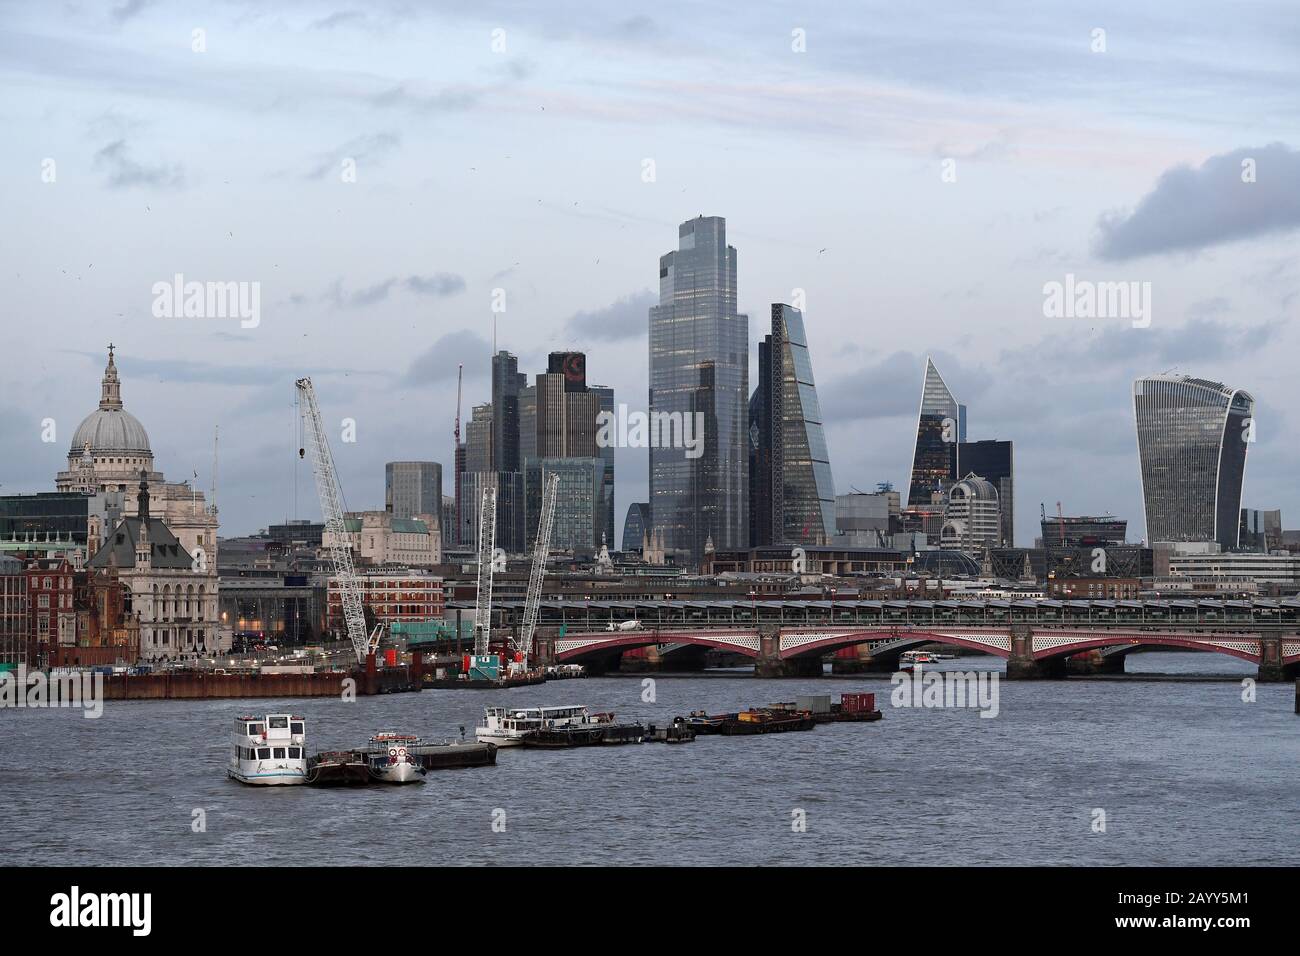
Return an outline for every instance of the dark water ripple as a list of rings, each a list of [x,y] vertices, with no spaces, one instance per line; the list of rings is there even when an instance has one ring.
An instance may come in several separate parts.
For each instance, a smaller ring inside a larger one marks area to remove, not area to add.
[[[295,865],[548,863],[565,864],[1087,864],[1097,865],[1292,864],[1300,851],[1300,728],[1291,685],[1259,685],[1256,703],[1243,703],[1238,682],[1003,682],[999,719],[980,719],[977,711],[891,709],[884,679],[776,681],[687,676],[657,679],[655,704],[643,703],[640,679],[594,677],[501,693],[435,691],[358,700],[110,702],[99,721],[68,711],[1,711],[0,810],[12,864]],[[229,725],[237,713],[291,710],[309,718],[309,750],[355,745],[382,728],[454,736],[460,723],[471,730],[485,703],[576,703],[658,722],[701,707],[715,711],[852,689],[875,691],[887,714],[877,724],[822,726],[811,733],[561,752],[503,750],[495,768],[430,773],[424,785],[347,791],[246,787],[225,779]],[[1254,668],[1221,657],[1169,653],[1134,656],[1129,670],[1252,675]],[[1091,832],[1092,808],[1106,809],[1107,833]],[[191,832],[193,809],[207,811],[207,833]],[[807,833],[791,832],[792,809],[806,811]],[[506,810],[506,833],[492,832],[493,809]]]

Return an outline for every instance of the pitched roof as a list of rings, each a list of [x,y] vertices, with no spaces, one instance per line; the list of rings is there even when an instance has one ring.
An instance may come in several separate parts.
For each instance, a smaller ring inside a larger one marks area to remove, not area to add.
[[[114,563],[120,568],[134,567],[136,544],[139,539],[142,521],[148,521],[147,534],[151,547],[152,567],[160,569],[190,570],[193,565],[193,559],[174,534],[161,519],[153,517],[142,519],[138,517],[126,517],[118,525],[89,562],[89,566],[95,568],[105,568]]]

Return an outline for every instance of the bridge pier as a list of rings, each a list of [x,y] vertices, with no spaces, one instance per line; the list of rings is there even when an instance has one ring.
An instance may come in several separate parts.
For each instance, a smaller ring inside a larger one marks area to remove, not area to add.
[[[821,677],[824,672],[820,655],[787,659],[782,659],[780,653],[780,629],[774,625],[759,625],[759,654],[754,667],[755,677]]]
[[[1040,661],[1034,658],[1033,651],[1032,628],[1026,623],[1015,623],[1010,626],[1010,654],[1007,660],[1006,679],[1034,679],[1059,678],[1066,676],[1067,668],[1064,658],[1054,658]]]
[[[1260,635],[1260,659],[1257,682],[1282,682],[1288,679],[1287,669],[1283,663],[1282,642],[1281,637],[1267,637]]]

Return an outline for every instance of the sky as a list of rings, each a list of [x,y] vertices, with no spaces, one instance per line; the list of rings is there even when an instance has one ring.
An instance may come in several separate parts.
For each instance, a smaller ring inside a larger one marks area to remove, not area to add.
[[[1039,511],[1127,516],[1133,541],[1145,535],[1132,408],[1133,379],[1172,370],[1248,389],[1258,402],[1242,505],[1283,510],[1284,526],[1300,527],[1293,315],[1300,298],[1300,25],[1292,3],[861,3],[748,4],[547,2],[29,2],[0,1],[0,267],[6,360],[0,391],[0,493],[50,491],[78,422],[96,406],[108,342],[115,344],[125,405],[147,428],[159,471],[212,486],[214,428],[221,430],[217,496],[224,536],[247,534],[286,518],[319,516],[309,463],[299,460],[293,380],[313,377],[349,508],[382,508],[385,460],[443,461],[449,494],[457,365],[465,364],[463,413],[489,399],[491,342],[515,353],[531,378],[556,348],[587,351],[589,382],[610,385],[634,410],[646,404],[648,315],[660,255],[676,247],[677,224],[701,214],[723,216],[738,254],[738,301],[750,322],[752,384],[771,305],[801,295],[837,490],[906,487],[926,355],[968,411],[968,437],[1015,441],[1017,544],[1032,545]],[[156,283],[187,281],[258,283],[259,317],[158,315]],[[1045,286],[1073,281],[1149,283],[1149,316],[1049,316]],[[618,450],[616,513],[646,498],[646,452]],[[355,421],[355,442],[342,442],[343,419]]]

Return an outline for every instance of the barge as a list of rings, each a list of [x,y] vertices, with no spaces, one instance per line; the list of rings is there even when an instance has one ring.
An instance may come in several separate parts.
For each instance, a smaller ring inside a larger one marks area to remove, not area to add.
[[[356,750],[322,752],[308,760],[305,783],[314,786],[359,786],[371,784],[372,778],[369,763],[363,752]]]

